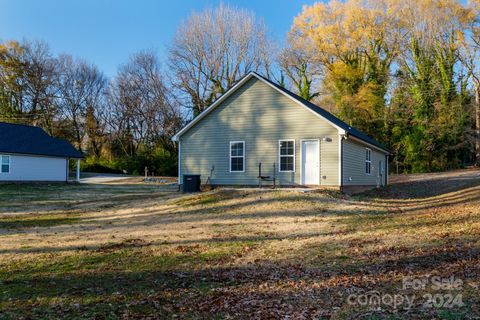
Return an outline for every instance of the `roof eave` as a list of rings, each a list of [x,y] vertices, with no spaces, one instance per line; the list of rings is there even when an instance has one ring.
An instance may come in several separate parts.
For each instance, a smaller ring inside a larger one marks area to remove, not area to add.
[[[314,111],[303,103],[292,96],[284,92],[256,73],[251,71],[235,85],[219,98],[211,105],[201,113],[177,133],[171,138],[171,141],[178,142],[181,136],[213,110],[217,106],[246,82],[253,77],[261,81],[293,101],[298,104],[304,107],[312,113],[326,121],[331,125],[337,129],[339,134],[345,136],[352,136],[364,143],[371,146],[376,149],[380,150],[385,153],[390,154],[388,150],[372,144],[365,140],[361,138],[357,137],[347,130],[339,126],[323,116]]]
[[[171,138],[172,141],[179,141],[180,136],[182,135],[202,119],[216,107],[240,87],[249,80],[253,77],[261,81],[271,87],[278,92],[282,94],[296,103],[304,107],[315,115],[323,119],[339,130],[339,134],[345,134],[345,130],[329,120],[315,112],[305,105],[300,101],[280,90],[267,81],[256,73],[251,71],[235,85],[231,88],[211,105],[201,113]]]
[[[351,137],[352,139],[360,142],[367,145],[372,148],[376,149],[388,155],[392,154],[391,153],[389,150],[379,146],[375,145],[356,136],[351,133],[347,133],[346,135],[347,137]]]
[[[85,155],[77,156],[68,155],[50,154],[35,153],[21,152],[17,152],[5,150],[0,150],[0,154],[1,153],[8,155],[19,155],[32,156],[45,157],[56,158],[75,159],[85,159]]]

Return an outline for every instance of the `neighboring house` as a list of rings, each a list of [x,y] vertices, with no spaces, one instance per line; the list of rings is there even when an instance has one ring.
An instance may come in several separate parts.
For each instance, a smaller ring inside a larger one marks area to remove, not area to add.
[[[201,174],[203,183],[209,178],[212,185],[259,185],[259,163],[262,163],[262,175],[276,177],[277,184],[285,186],[308,185],[335,186],[379,186],[388,184],[388,150],[375,140],[343,122],[325,110],[307,101],[252,71],[175,135],[172,140],[178,141],[179,159],[179,184],[183,183],[182,174]]]
[[[79,178],[79,162],[83,155],[80,151],[76,150],[69,142],[49,136],[44,130],[38,127],[0,122],[0,182],[39,182],[68,181],[69,159],[77,159],[77,181]]]

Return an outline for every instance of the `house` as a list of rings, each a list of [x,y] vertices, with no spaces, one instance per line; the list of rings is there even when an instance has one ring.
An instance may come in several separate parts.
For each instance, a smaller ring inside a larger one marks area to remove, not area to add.
[[[68,181],[69,160],[73,159],[77,160],[77,180],[79,180],[79,162],[83,155],[80,151],[76,150],[70,143],[65,140],[52,137],[39,127],[8,123],[0,122],[0,182],[66,182]]]
[[[275,177],[277,185],[286,186],[380,186],[388,184],[388,159],[389,151],[377,141],[345,123],[330,113],[254,72],[250,72],[215,102],[177,133],[171,140],[178,142],[179,185],[183,183],[182,174],[200,174],[203,182],[209,179],[212,185],[259,185],[259,166],[261,162],[261,176]]]

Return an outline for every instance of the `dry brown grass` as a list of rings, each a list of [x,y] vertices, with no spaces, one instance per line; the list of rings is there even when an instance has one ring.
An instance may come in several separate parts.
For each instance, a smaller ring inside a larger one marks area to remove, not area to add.
[[[331,192],[313,192],[215,190],[196,195],[184,196],[164,187],[140,184],[75,186],[40,188],[29,186],[0,187],[0,269],[1,293],[0,307],[4,317],[133,318],[316,318],[466,318],[479,316],[480,255],[480,171],[460,171],[447,174],[433,175],[394,185],[388,188],[346,199]],[[429,289],[412,292],[400,288],[403,276],[429,277],[433,275],[459,277],[464,283],[460,292],[466,305],[460,308],[422,308],[420,296]],[[412,309],[372,308],[349,304],[347,296],[371,290],[394,294],[416,294],[420,297]]]

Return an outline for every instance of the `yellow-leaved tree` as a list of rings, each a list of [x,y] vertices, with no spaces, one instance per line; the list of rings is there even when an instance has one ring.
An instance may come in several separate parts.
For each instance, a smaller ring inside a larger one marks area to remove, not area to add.
[[[18,42],[14,41],[9,41],[4,43],[0,43],[0,121],[4,120],[8,120],[24,110],[22,108],[22,97],[23,85],[22,80],[24,77],[24,70],[21,58],[24,50]]]
[[[325,68],[325,75],[323,83],[325,90],[329,93],[323,103],[333,103],[339,116],[348,123],[356,126],[380,140],[384,141],[387,127],[385,96],[388,89],[389,74],[390,66],[398,54],[399,32],[399,21],[395,12],[389,9],[386,1],[368,1],[350,0],[345,2],[333,1],[306,6],[301,14],[295,19],[289,36],[296,38],[299,45],[314,46],[316,62]]]
[[[477,143],[477,158],[480,158],[480,90],[476,89],[477,95],[477,134],[472,131],[472,120],[470,83],[478,89],[478,54],[480,46],[479,0],[475,0],[468,6],[456,0],[347,0],[343,2],[333,0],[327,3],[318,3],[304,7],[300,15],[296,17],[289,34],[290,43],[295,43],[295,50],[309,53],[310,65],[314,64],[323,71],[321,89],[315,88],[309,90],[325,93],[322,97],[322,106],[334,111],[341,119],[365,132],[393,149],[397,163],[402,163],[404,170],[417,172],[448,169],[461,166],[466,154],[471,154],[474,135]]]
[[[474,106],[475,130],[474,139],[475,151],[476,165],[480,167],[480,0],[471,0],[468,5],[470,16],[468,20],[468,31],[469,31],[462,41],[462,53],[460,56],[472,80],[474,96]]]

